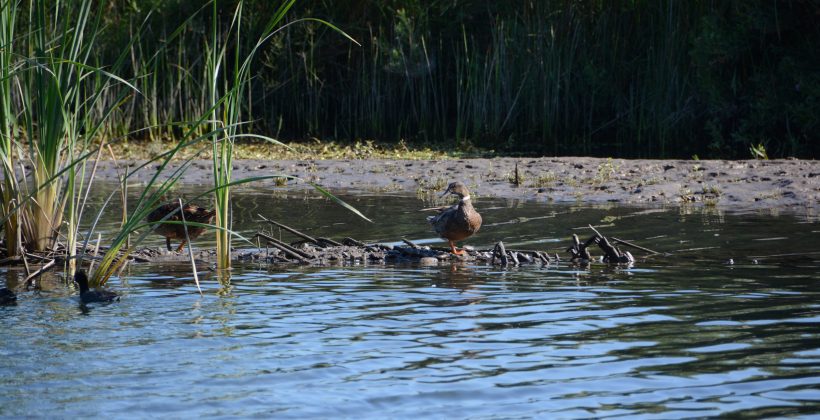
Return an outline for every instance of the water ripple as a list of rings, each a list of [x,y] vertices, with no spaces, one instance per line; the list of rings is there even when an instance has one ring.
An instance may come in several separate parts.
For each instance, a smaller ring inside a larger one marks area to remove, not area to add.
[[[204,295],[200,297],[189,273],[182,271],[159,274],[140,269],[109,285],[124,293],[121,303],[80,308],[74,290],[62,283],[42,292],[23,292],[16,306],[0,307],[0,416],[100,417],[113,415],[140,418],[214,416],[218,417],[509,418],[589,418],[593,417],[698,418],[715,416],[748,417],[811,415],[820,412],[820,289],[816,281],[817,263],[725,266],[721,249],[709,249],[696,257],[648,261],[638,269],[575,266],[564,262],[546,268],[524,267],[507,270],[467,264],[432,266],[362,266],[331,268],[292,267],[273,270],[252,265],[234,270],[230,283],[218,283],[213,274],[202,275]],[[683,237],[707,243],[715,239],[697,222],[678,221]],[[755,242],[728,217],[710,228],[740,236],[737,248]],[[668,229],[669,219],[654,227],[646,225],[623,236],[655,235]],[[803,231],[773,218],[780,236],[793,237]],[[572,212],[566,217],[600,217],[606,210]],[[505,231],[507,236],[525,238],[523,231]],[[676,239],[655,246],[677,246]],[[753,232],[763,239],[775,233]],[[505,224],[504,229],[532,229]],[[567,225],[586,225],[586,218]]]

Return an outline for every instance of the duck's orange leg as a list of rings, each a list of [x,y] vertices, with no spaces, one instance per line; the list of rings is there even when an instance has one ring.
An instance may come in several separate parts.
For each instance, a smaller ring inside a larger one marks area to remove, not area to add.
[[[451,250],[454,255],[460,256],[465,254],[465,251],[463,250],[457,250],[457,249],[454,242],[450,240],[448,240]]]
[[[187,243],[188,242],[183,239],[180,244],[176,251],[176,253],[180,253],[183,249]]]

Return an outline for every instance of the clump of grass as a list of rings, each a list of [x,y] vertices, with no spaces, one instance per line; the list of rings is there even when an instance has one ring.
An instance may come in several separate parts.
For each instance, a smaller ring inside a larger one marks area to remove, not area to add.
[[[652,178],[644,179],[642,180],[641,184],[646,185],[655,185],[659,183],[660,183],[661,180],[657,177],[650,177]]]
[[[369,153],[364,155],[357,151],[357,142],[349,143],[330,140],[311,142],[283,142],[284,147],[272,148],[270,142],[265,142],[244,138],[239,142],[235,143],[233,149],[235,159],[256,159],[263,160],[280,159],[295,160],[358,159],[396,159],[419,160],[446,160],[464,157],[464,153],[444,148],[433,148],[424,145],[400,146],[382,143],[375,145]],[[131,159],[150,159],[164,151],[174,147],[179,138],[164,137],[153,141],[136,141],[120,142],[111,145],[118,157]],[[182,160],[188,157],[184,150],[173,159]],[[206,151],[200,156],[204,159],[211,159],[211,151]],[[496,156],[490,151],[482,151],[477,155],[484,156]]]
[[[93,145],[114,112],[135,87],[113,73],[121,68],[122,60],[118,59],[104,70],[94,62],[94,53],[101,30],[102,3],[95,9],[91,0],[64,3],[36,0],[29,2],[25,10],[28,14],[27,27],[16,23],[19,1],[5,1],[0,6],[0,72],[0,156],[3,162],[3,187],[0,214],[6,235],[8,255],[16,255],[24,250],[45,251],[54,249],[60,234],[66,239],[68,270],[73,273],[79,224],[87,195],[86,180],[86,161],[103,147]],[[25,165],[32,169],[22,180],[13,168]],[[19,29],[26,29],[24,34],[15,33]],[[128,93],[119,88],[126,86]]]
[[[769,199],[773,199],[775,200],[781,198],[783,195],[782,191],[779,187],[764,193],[759,193],[755,195],[755,201],[761,201]]]
[[[752,144],[749,149],[751,154],[754,159],[759,160],[769,160],[765,145],[763,143],[759,143],[756,145]]]
[[[391,192],[402,191],[404,187],[400,184],[393,182],[389,183],[389,184],[379,187],[378,186],[375,190],[378,192]]]
[[[577,187],[579,186],[579,182],[577,178],[573,177],[568,177],[563,180],[564,184],[570,187]]]
[[[441,177],[437,177],[430,179],[424,178],[420,178],[416,181],[418,185],[416,191],[417,196],[427,196],[433,194],[440,193],[444,191],[448,184],[448,179]]]
[[[521,185],[528,180],[522,171],[514,171],[506,174],[505,179],[510,183],[516,185]]]
[[[600,223],[605,224],[609,224],[614,222],[619,219],[617,216],[609,215],[607,215],[600,220]]]
[[[444,191],[448,184],[448,179],[441,177],[436,177],[431,180],[423,179],[418,180],[419,187],[425,190],[434,191]]]
[[[604,163],[599,164],[596,170],[596,174],[593,181],[598,184],[602,184],[611,180],[614,175],[620,170],[620,165],[614,163],[612,158],[608,158]]]
[[[678,196],[681,201],[685,203],[689,202],[693,202],[697,200],[696,199],[692,192],[692,190],[686,187],[681,186],[678,192]]]
[[[13,109],[14,98],[13,83],[13,78],[18,66],[14,54],[14,49],[17,9],[17,2],[11,1],[5,1],[0,6],[0,49],[0,156],[2,158],[2,169],[3,187],[0,192],[0,217],[5,235],[5,244],[8,256],[17,256],[21,251],[21,221],[18,215],[19,204],[21,200],[21,188],[15,171],[16,163],[16,155],[14,150],[17,145],[13,138],[13,134],[17,129],[16,113]]]
[[[710,194],[715,196],[718,197],[723,193],[718,185],[703,184],[702,189],[703,194]]]
[[[532,186],[537,188],[546,187],[554,184],[558,179],[555,173],[551,171],[542,172],[537,176],[532,179]]]

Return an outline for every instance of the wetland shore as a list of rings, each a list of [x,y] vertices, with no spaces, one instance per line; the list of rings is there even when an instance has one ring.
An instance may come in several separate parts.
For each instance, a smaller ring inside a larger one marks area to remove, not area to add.
[[[255,182],[255,186],[279,189],[311,188],[304,180],[316,183],[334,192],[424,193],[442,191],[450,181],[459,180],[466,182],[476,197],[496,197],[538,201],[639,204],[685,204],[706,205],[735,210],[786,209],[799,212],[805,209],[813,213],[820,205],[820,161],[792,159],[772,160],[658,160],[575,157],[511,158],[507,157],[428,160],[377,159],[279,160],[242,159],[233,161],[233,176],[235,180],[250,177],[281,175],[294,176],[300,180],[267,179]],[[180,182],[191,184],[210,184],[213,175],[211,160],[195,160],[186,171]],[[132,170],[145,161],[128,160],[119,162],[101,161],[96,175],[98,180],[116,181],[125,164]],[[156,165],[152,164],[133,174],[131,180],[146,181],[153,176]],[[175,162],[165,169],[168,174],[181,164]]]

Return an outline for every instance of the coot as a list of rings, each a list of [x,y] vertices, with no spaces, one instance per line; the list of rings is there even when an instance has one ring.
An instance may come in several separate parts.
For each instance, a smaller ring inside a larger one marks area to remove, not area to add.
[[[0,288],[0,305],[7,305],[11,304],[16,303],[17,297],[14,292],[7,288]]]
[[[104,290],[90,290],[89,288],[87,275],[82,269],[76,272],[74,279],[79,286],[80,290],[80,299],[82,303],[105,302],[119,301],[120,297],[115,292]]]

